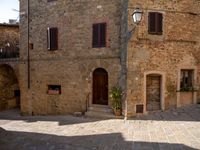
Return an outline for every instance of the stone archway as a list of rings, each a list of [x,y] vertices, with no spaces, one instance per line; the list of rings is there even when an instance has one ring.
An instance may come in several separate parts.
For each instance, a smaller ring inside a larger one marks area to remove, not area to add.
[[[16,75],[15,72],[12,67],[6,64],[2,64],[4,65],[0,65],[0,111],[1,111],[14,108],[20,107],[20,94],[18,80]]]

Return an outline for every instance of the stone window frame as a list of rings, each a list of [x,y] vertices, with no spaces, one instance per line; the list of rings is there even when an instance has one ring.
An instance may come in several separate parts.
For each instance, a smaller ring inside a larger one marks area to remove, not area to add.
[[[180,93],[181,86],[179,85],[181,85],[180,81],[181,83],[181,70],[193,70],[193,86],[196,88],[195,86],[197,85],[197,67],[195,66],[182,66],[178,68],[177,79],[177,108],[180,107],[181,107],[180,95],[181,91]],[[196,104],[197,102],[197,91],[193,91],[193,104]],[[197,88],[199,88],[198,86]]]

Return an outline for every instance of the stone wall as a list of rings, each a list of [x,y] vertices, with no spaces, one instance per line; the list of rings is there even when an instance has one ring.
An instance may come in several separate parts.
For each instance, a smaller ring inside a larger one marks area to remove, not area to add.
[[[190,1],[186,0],[176,1],[154,0],[129,0],[129,30],[135,25],[132,22],[131,14],[133,13],[133,8],[139,7],[142,9],[143,13],[142,21],[140,23],[137,27],[133,35],[128,44],[127,67],[128,67],[127,80],[127,99],[128,103],[127,116],[132,116],[136,115],[136,104],[144,104],[144,113],[146,109],[146,79],[145,75],[149,72],[156,74],[162,73],[165,78],[163,81],[167,81],[164,83],[163,98],[163,109],[175,108],[175,107],[179,106],[180,96],[177,91],[180,90],[180,69],[193,69],[197,72],[194,76],[194,84],[199,87],[200,83],[199,76],[200,76],[199,67],[200,33],[200,8],[198,1]],[[163,35],[152,35],[148,34],[148,12],[152,12],[150,11],[163,13]],[[200,97],[200,92],[194,92],[194,97],[196,94],[198,100]]]
[[[9,42],[9,43],[14,45],[19,44],[19,26],[17,25],[1,24],[0,25],[0,48],[4,48],[7,43]]]
[[[6,57],[3,52],[7,51],[8,50],[14,50],[16,49],[16,45],[19,44],[19,26],[17,25],[4,24],[0,24],[0,111],[7,110],[7,109],[19,107],[20,103],[20,101],[19,97],[17,97],[16,98],[14,90],[19,90],[18,79],[19,75],[18,70],[18,60],[16,59],[11,60],[5,59]]]
[[[86,111],[86,100],[89,94],[90,105],[92,100],[92,73],[97,68],[103,68],[108,72],[109,84],[109,90],[113,86],[118,83],[121,69],[120,60],[120,39],[121,27],[120,29],[121,19],[121,1],[111,0],[110,1],[104,0],[81,0],[60,0],[49,2],[46,0],[30,0],[30,41],[33,45],[33,49],[30,49],[30,90],[27,86],[28,73],[27,56],[27,16],[25,15],[21,16],[21,27],[21,36],[20,69],[21,101],[21,111],[25,114],[65,114],[79,111],[83,112]],[[105,22],[107,23],[107,46],[104,48],[92,48],[92,23]],[[48,27],[58,27],[59,50],[55,51],[47,51],[47,36],[46,32]],[[61,95],[48,95],[47,93],[48,85],[61,85]],[[22,12],[27,10],[27,0],[21,0],[20,6]]]

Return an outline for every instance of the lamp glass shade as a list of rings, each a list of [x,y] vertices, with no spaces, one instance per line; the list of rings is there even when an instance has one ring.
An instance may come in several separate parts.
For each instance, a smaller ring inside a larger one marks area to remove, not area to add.
[[[142,12],[138,7],[133,13],[133,15],[132,15],[134,23],[136,23],[136,24],[140,22],[142,18]]]

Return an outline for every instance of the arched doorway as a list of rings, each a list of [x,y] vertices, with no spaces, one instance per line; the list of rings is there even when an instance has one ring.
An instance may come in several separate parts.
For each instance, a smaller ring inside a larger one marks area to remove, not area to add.
[[[94,70],[93,75],[93,104],[104,105],[108,105],[108,74],[106,70],[102,68],[96,68],[98,69]]]
[[[7,65],[3,64],[5,65],[0,65],[0,111],[1,111],[14,108],[20,107],[20,95],[18,81],[15,72],[11,66]]]
[[[148,76],[147,74],[146,85],[146,110],[149,111],[153,111],[160,110],[161,108],[161,96],[162,88],[161,90],[162,77],[161,75],[153,74],[149,74]]]

